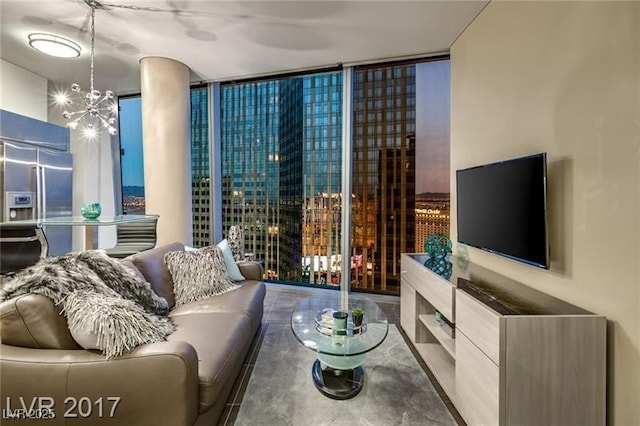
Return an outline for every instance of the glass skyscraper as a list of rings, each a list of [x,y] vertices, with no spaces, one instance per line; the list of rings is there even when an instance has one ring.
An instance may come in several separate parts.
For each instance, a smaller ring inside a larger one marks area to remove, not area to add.
[[[449,156],[450,65],[447,57],[423,61],[362,66],[354,68],[352,101],[353,115],[351,212],[342,212],[342,174],[345,169],[342,156],[343,77],[340,71],[220,84],[220,103],[221,157],[211,158],[209,128],[210,111],[208,85],[191,88],[191,134],[193,238],[197,248],[213,244],[211,229],[211,161],[220,161],[222,175],[222,207],[222,230],[226,234],[231,225],[241,225],[244,231],[245,249],[264,265],[265,279],[314,285],[338,286],[345,268],[349,268],[352,290],[392,294],[399,294],[399,261],[401,252],[421,252],[429,235],[435,233],[449,234],[450,177]],[[120,99],[121,113],[122,166],[124,213],[144,212],[142,145],[140,126],[140,97]],[[347,214],[351,224],[349,253],[341,253],[342,215]],[[131,133],[124,125],[131,122]]]
[[[352,217],[352,289],[398,295],[399,291],[400,253],[413,251],[415,244],[415,211],[416,125],[415,121],[416,95],[415,64],[358,67],[354,74],[353,194],[354,198]]]
[[[401,252],[419,252],[430,233],[448,233],[449,205],[448,60],[433,61],[362,66],[354,68],[351,213],[350,253],[341,254],[342,182],[343,163],[342,154],[342,71],[221,84],[221,123],[222,217],[224,234],[233,225],[240,225],[244,232],[245,250],[264,265],[265,280],[338,287],[344,268],[349,268],[352,290],[399,295]],[[198,245],[209,244],[209,164],[208,145],[203,137],[191,147],[194,165],[194,238],[202,237]],[[195,106],[193,124],[205,132],[204,121],[199,122]],[[193,105],[199,105],[196,91],[192,98]],[[194,131],[194,141],[202,134]]]
[[[287,78],[222,85],[221,114],[222,130],[223,228],[225,232],[232,225],[241,225],[244,230],[246,250],[263,263],[266,278],[286,281],[331,284],[339,276],[341,152],[342,106],[342,77],[340,71]]]
[[[211,244],[210,221],[210,167],[208,91],[207,86],[191,87],[191,159],[192,181],[192,203],[193,225],[193,244],[197,247],[203,247]]]

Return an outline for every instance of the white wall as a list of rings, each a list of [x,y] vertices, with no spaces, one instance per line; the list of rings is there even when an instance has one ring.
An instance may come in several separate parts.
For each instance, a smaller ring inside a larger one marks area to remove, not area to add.
[[[0,58],[0,109],[4,110],[43,121],[47,121],[47,79],[28,71]]]
[[[640,2],[512,2],[492,1],[451,47],[452,89],[451,162],[452,178],[452,240],[456,240],[455,170],[470,166],[537,152],[547,152],[549,163],[549,217],[552,266],[547,272],[464,246],[456,246],[456,250],[474,262],[593,312],[609,318],[609,339],[608,415],[610,425],[640,425]]]
[[[94,142],[90,143],[82,139],[79,132],[71,131],[71,151],[74,156],[73,201],[73,213],[79,216],[82,203],[89,201],[99,201],[102,205],[104,215],[114,215],[114,192],[112,174],[111,150],[108,136],[105,131],[99,143]],[[46,79],[0,59],[0,108],[8,111],[55,124],[64,125],[66,121],[62,118],[60,109],[54,106],[48,107],[48,83]],[[115,226],[100,227],[98,245],[101,249],[114,246],[116,239]],[[84,239],[83,228],[74,229],[73,250],[80,250],[84,248],[83,243]],[[98,161],[102,162],[98,168]]]

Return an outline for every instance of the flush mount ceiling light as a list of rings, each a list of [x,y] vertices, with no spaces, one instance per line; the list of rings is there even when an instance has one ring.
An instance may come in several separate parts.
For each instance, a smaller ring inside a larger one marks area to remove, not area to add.
[[[30,46],[39,51],[46,54],[57,57],[70,58],[79,57],[81,50],[80,46],[72,41],[62,37],[50,34],[42,33],[33,33],[28,35],[28,42]]]

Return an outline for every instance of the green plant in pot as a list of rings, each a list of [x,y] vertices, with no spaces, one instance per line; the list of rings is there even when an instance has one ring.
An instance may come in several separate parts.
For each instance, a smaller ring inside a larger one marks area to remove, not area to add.
[[[364,310],[360,308],[353,308],[352,313],[353,323],[354,327],[361,327],[363,322]]]

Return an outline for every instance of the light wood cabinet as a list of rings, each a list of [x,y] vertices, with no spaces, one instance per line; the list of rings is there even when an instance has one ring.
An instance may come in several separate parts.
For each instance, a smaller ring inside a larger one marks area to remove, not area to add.
[[[414,346],[449,397],[453,399],[455,395],[455,340],[452,335],[452,330],[443,320],[437,321],[436,311],[450,323],[454,323],[454,313],[455,286],[448,280],[435,274],[423,266],[424,261],[429,258],[426,254],[401,254],[401,326],[410,339]]]
[[[606,421],[606,318],[589,312],[458,258],[452,256],[453,274],[446,280],[423,266],[426,254],[402,254],[401,305],[401,325],[420,354],[467,423],[471,425],[526,425],[557,424],[604,425]],[[448,320],[455,324],[455,339],[435,318],[435,311],[449,313]],[[449,293],[446,283],[450,286],[451,298],[441,296]]]
[[[457,393],[455,402],[459,412],[469,424],[488,425],[500,425],[499,417],[500,407],[500,367],[494,363],[485,355],[462,333],[458,333],[456,340],[458,359],[456,364],[455,379]]]

